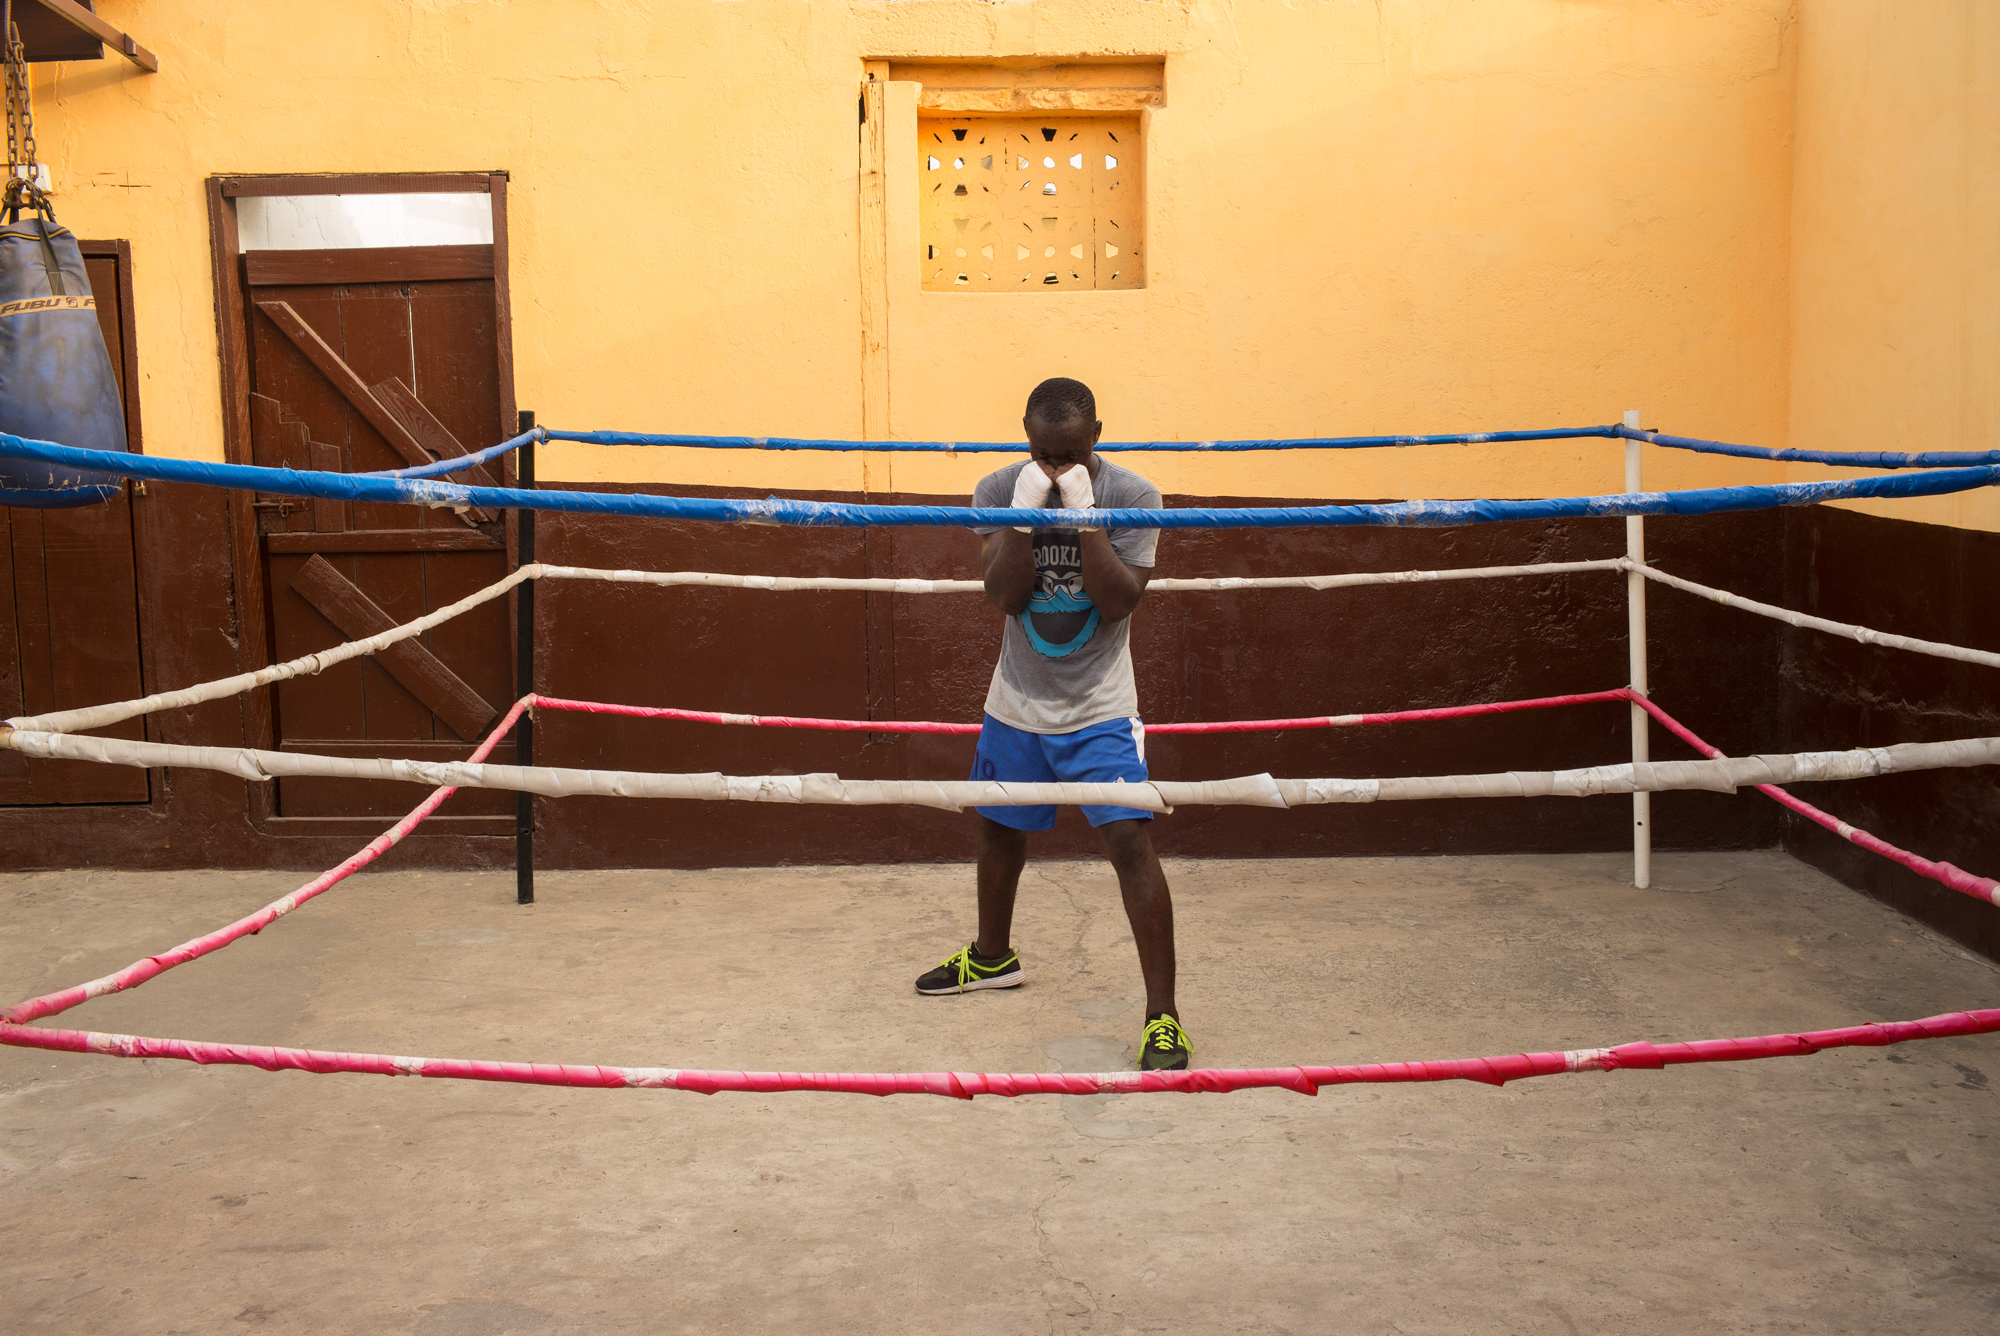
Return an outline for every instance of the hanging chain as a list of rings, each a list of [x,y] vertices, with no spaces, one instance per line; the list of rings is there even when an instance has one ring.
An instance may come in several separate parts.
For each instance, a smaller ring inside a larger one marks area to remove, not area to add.
[[[8,161],[9,168],[26,166],[32,178],[36,161],[36,147],[25,51],[17,25],[8,25],[6,59],[6,81]]]
[[[17,25],[9,22],[7,26],[5,60],[5,85],[8,177],[0,203],[11,215],[25,207],[52,214],[47,194],[39,185],[28,63]]]

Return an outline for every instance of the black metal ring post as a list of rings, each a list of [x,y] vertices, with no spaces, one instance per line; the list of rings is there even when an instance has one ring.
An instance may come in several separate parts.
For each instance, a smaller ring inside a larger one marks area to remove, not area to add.
[[[534,691],[535,618],[534,613],[535,580],[525,580],[516,587],[516,700],[524,698]],[[534,873],[533,854],[534,812],[533,795],[524,791],[516,795],[516,847],[517,903],[525,905],[534,903]],[[535,511],[527,508],[517,508],[517,569],[535,562]],[[533,722],[532,711],[524,711],[514,727],[515,764],[523,767],[533,765]],[[535,488],[535,441],[528,441],[515,452],[516,486],[523,489]],[[533,411],[523,411],[518,414],[517,434],[528,432],[536,425]]]

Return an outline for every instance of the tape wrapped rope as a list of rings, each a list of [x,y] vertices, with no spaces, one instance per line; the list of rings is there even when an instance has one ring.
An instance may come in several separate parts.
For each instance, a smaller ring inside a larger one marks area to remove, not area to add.
[[[2000,1008],[1949,1013],[1911,1021],[1874,1023],[1832,1030],[1669,1043],[1641,1041],[1610,1047],[1443,1060],[1162,1072],[1040,1073],[999,1074],[964,1072],[855,1073],[766,1072],[487,1061],[325,1051],[42,1028],[0,1022],[0,1044],[129,1058],[159,1058],[325,1074],[348,1073],[488,1081],[579,1088],[676,1090],[701,1094],[823,1092],[873,1095],[926,1094],[954,1098],[1157,1093],[1221,1093],[1264,1088],[1286,1089],[1309,1096],[1328,1086],[1466,1080],[1497,1087],[1513,1080],[1593,1071],[1656,1070],[1686,1064],[1801,1056],[1843,1047],[1877,1047],[1916,1040],[2000,1032]]]
[[[2000,667],[2000,654],[1874,630],[1771,605],[1707,586],[1625,559],[1619,559],[1616,566],[1627,571],[1635,571],[1652,581],[1723,605],[1805,629],[1811,629],[1869,644],[1992,667]]]
[[[255,914],[107,976],[23,1002],[0,1013],[0,1043],[48,1050],[253,1066],[269,1070],[368,1073],[590,1087],[677,1089],[696,1092],[805,1090],[872,1094],[925,1093],[968,1099],[976,1095],[1209,1092],[1271,1087],[1315,1095],[1321,1086],[1354,1082],[1398,1082],[1464,1079],[1487,1083],[1589,1070],[1657,1069],[1682,1063],[1803,1055],[1831,1048],[2000,1031],[2000,1010],[1953,1013],[1917,1021],[1866,1025],[1839,1030],[1657,1045],[1642,1042],[1607,1048],[1408,1063],[1101,1074],[859,1073],[818,1074],[527,1064],[330,1052],[30,1027],[29,1022],[60,1013],[92,998],[139,985],[165,971],[255,933],[376,859],[440,806],[455,790],[440,786],[404,818],[351,858]],[[482,760],[533,700],[518,701],[473,753]],[[1641,702],[1699,749],[1719,760],[1726,759],[1649,704]],[[1608,769],[1573,773],[1591,778],[1572,787],[1603,792]],[[1837,769],[1813,760],[1798,768],[1816,778]],[[1825,815],[1768,786],[1764,790],[1819,818]],[[1870,837],[1868,846],[1895,855],[1903,853]]]
[[[419,635],[493,599],[499,598],[524,581],[535,577],[538,568],[530,565],[518,569],[499,581],[424,616],[364,639],[351,641],[261,669],[131,700],[7,720],[8,726],[66,732],[97,729],[146,714],[188,708],[301,676],[315,675],[334,665],[370,654]]]
[[[231,678],[131,701],[8,721],[0,745],[37,756],[216,769],[260,781],[288,774],[398,780],[439,785],[423,803],[357,854],[255,915],[108,977],[0,1013],[0,1044],[322,1072],[342,1071],[579,1086],[761,1091],[811,1090],[948,1095],[1200,1091],[1277,1087],[1305,1093],[1349,1081],[1506,1080],[1553,1074],[1758,1058],[2000,1030],[2000,1009],[1818,1032],[1425,1062],[1158,1073],[1042,1074],[800,1074],[506,1063],[317,1051],[34,1028],[23,1023],[133,985],[256,931],[381,856],[462,785],[544,793],[855,805],[909,803],[955,810],[968,805],[1100,803],[1169,812],[1175,804],[1298,805],[1469,797],[1566,796],[1756,786],[1849,839],[1983,898],[1996,899],[1996,883],[1914,857],[1784,794],[1776,784],[1850,779],[1902,771],[2000,763],[2000,737],[1739,758],[1724,757],[1643,700],[1637,700],[1711,759],[1465,776],[1277,780],[1266,774],[1219,781],[1107,785],[845,780],[834,774],[768,777],[656,774],[485,765],[483,759],[534,698],[519,701],[467,762],[443,764],[180,746],[68,735],[159,710],[188,708],[383,650],[542,575],[651,584],[908,593],[976,592],[976,581],[802,579],[530,566],[454,604],[383,634]],[[2000,483],[2000,451],[1870,454],[1764,449],[1611,427],[1424,437],[1130,443],[1105,450],[1273,450],[1614,437],[1709,453],[1891,469],[1950,467],[1901,477],[1524,501],[1416,501],[1377,505],[1071,512],[704,499],[473,487],[432,481],[538,439],[769,449],[1021,451],[1020,445],[809,441],[533,431],[466,457],[380,475],[343,475],[125,456],[0,435],[0,457],[95,468],[121,475],[314,497],[793,525],[941,525],[1029,523],[1153,528],[1296,527],[1363,524],[1439,526],[1577,516],[1713,513],[1850,498],[1939,495]],[[1749,612],[1868,643],[1998,667],[2000,654],[1897,636],[1775,607],[1616,560],[1373,575],[1154,581],[1158,591],[1310,588],[1601,570],[1638,570],[1649,579]]]
[[[662,773],[329,756],[231,747],[204,747],[0,728],[0,746],[39,758],[80,760],[139,767],[180,767],[218,771],[256,782],[299,777],[402,781],[437,786],[501,789],[553,797],[580,796],[846,805],[916,805],[955,811],[974,806],[1112,805],[1164,813],[1190,805],[1246,805],[1272,807],[1464,798],[1571,797],[1694,789],[1731,793],[1744,786],[1846,780],[1899,772],[2000,764],[2000,737],[1898,744],[1887,747],[1686,761],[1631,763],[1553,771],[1422,777],[1276,779],[1264,773],[1216,781],[1123,783],[1008,783],[993,781],[848,780],[831,773],[785,776],[735,776],[718,773]]]
[[[6,720],[14,728],[75,733],[102,728],[145,714],[190,707],[303,675],[311,675],[418,635],[505,594],[524,580],[545,578],[586,580],[665,587],[716,587],[783,592],[806,591],[918,594],[957,594],[982,592],[980,581],[903,578],[794,577],[701,572],[657,572],[530,563],[489,586],[422,617],[367,638],[349,642],[265,668],[142,698]],[[1258,588],[1334,589],[1366,585],[1562,574],[1583,571],[1620,569],[1618,558],[1599,561],[1421,571],[1340,574],[1324,576],[1179,578],[1154,581],[1149,588],[1168,592],[1225,591]]]
[[[1590,693],[1389,712],[1256,720],[1158,724],[1146,726],[1147,735],[1202,734],[1325,728],[1431,721],[1616,701],[1638,704],[1668,729],[1709,759],[1725,759],[1725,754],[1707,743],[1649,699],[1623,687]],[[537,694],[531,698],[536,709],[713,724],[859,732],[973,735],[981,731],[981,724],[752,715],[572,700]],[[1860,847],[1899,863],[1921,876],[1988,903],[2000,904],[2000,882],[1901,848],[1836,818],[1774,785],[1756,785],[1758,791]]]
[[[597,445],[806,452],[929,453],[955,454],[1028,453],[1025,442],[923,441],[857,441],[829,438],[760,437],[646,433],[611,430],[579,431],[550,428],[541,430],[545,440]],[[1329,438],[1263,438],[1238,440],[1101,442],[1095,447],[1098,452],[1207,453],[1287,451],[1305,449],[1357,449],[1524,442],[1616,436],[1616,429],[1609,426],[1421,435],[1384,435]]]
[[[493,584],[430,614],[363,640],[349,642],[252,672],[127,701],[10,719],[7,724],[29,731],[77,732],[98,729],[152,712],[190,707],[324,669],[411,638],[506,593],[523,580],[540,578],[589,580],[670,587],[709,587],[785,591],[875,592],[909,594],[975,593],[984,589],[979,581],[741,575],[709,572],[659,572],[529,564]],[[1594,571],[1638,571],[1650,579],[1740,610],[1872,644],[1988,666],[2000,666],[2000,654],[1901,636],[1782,609],[1615,558],[1595,561],[1434,570],[1285,577],[1170,578],[1153,581],[1148,589],[1166,592],[1220,592],[1255,589],[1299,588],[1325,590],[1369,585],[1554,575]]]
[[[0,1012],[0,1022],[20,1024],[60,1013],[92,998],[133,988],[167,970],[210,953],[248,935],[253,935],[372,863],[409,835],[456,791],[451,787],[439,787],[395,824],[346,860],[253,914],[166,951],[143,958],[121,970],[74,987],[32,999]],[[483,761],[529,707],[529,698],[523,698],[504,714],[472,753],[472,761]]]
[[[1377,585],[1556,575],[1624,569],[1624,558],[1466,568],[1267,577],[1161,577],[1148,582],[1147,592],[1225,592],[1280,589],[1326,590]],[[806,590],[911,594],[983,593],[985,584],[978,580],[757,576],[691,572],[653,572],[574,567],[542,563],[535,568],[542,578],[577,579],[670,586],[692,585],[782,591]]]
[[[1413,500],[1389,503],[1308,506],[1073,510],[810,502],[774,497],[758,501],[619,493],[467,486],[430,479],[292,470],[85,450],[0,434],[0,456],[94,469],[116,476],[268,492],[279,495],[451,508],[511,509],[788,526],[900,526],[945,527],[1043,525],[1075,528],[1260,529],[1354,526],[1452,527],[1488,523],[1571,518],[1727,513],[1859,498],[1903,498],[1950,494],[2000,484],[2000,465],[1942,469],[1875,477],[1524,500]]]
[[[2000,450],[1917,452],[1850,452],[1750,446],[1636,429],[1617,424],[1609,428],[1608,435],[1691,452],[1785,462],[1803,462],[1845,467],[1892,469],[2000,464]]]
[[[1990,904],[2000,905],[2000,881],[1971,873],[1948,862],[1930,859],[1895,845],[1839,819],[1778,786],[1759,783],[1756,791],[1858,846],[1955,891]],[[1657,722],[1706,757],[1723,760],[1725,755],[1651,700],[1627,689],[1624,697],[1644,709]]]
[[[1154,723],[1143,725],[1147,737],[1248,732],[1278,732],[1464,718],[1573,705],[1631,701],[1631,691],[1621,687],[1598,692],[1395,711],[1227,721]],[[713,724],[831,731],[958,735],[978,735],[982,724],[746,714],[575,700],[536,693],[533,698],[534,709]]]
[[[1100,452],[1209,453],[1398,448],[1421,446],[1511,443],[1587,438],[1634,439],[1672,449],[1753,459],[1887,469],[2000,464],[2000,450],[1925,452],[1847,452],[1761,447],[1647,431],[1612,424],[1602,426],[1423,435],[1386,435],[1319,438],[1264,438],[1231,440],[1106,442],[1095,447]],[[540,431],[543,439],[601,445],[785,451],[863,451],[871,453],[1027,453],[1027,444],[1014,442],[854,441],[832,439],[651,434],[607,430],[571,431],[551,428]]]
[[[1617,1047],[1411,1063],[1099,1074],[857,1073],[814,1074],[505,1063],[319,1051],[36,1028],[28,1022],[61,1013],[91,998],[127,989],[262,929],[382,855],[454,792],[441,786],[388,831],[339,865],[253,915],[99,979],[23,1002],[0,1013],[0,1043],[48,1050],[253,1066],[269,1070],[369,1073],[586,1087],[675,1089],[694,1092],[804,1090],[871,1094],[926,1093],[959,1098],[988,1095],[1207,1092],[1279,1087],[1310,1095],[1323,1086],[1355,1082],[1402,1082],[1462,1079],[1497,1085],[1512,1079],[1592,1070],[1657,1069],[1682,1063],[1803,1055],[1831,1048],[2000,1031],[2000,1010],[1952,1013],[1917,1021],[1871,1024],[1839,1030],[1657,1045],[1641,1042]],[[483,759],[529,703],[525,697],[494,727],[473,756]],[[1713,749],[1677,727],[1697,748],[1715,755]]]

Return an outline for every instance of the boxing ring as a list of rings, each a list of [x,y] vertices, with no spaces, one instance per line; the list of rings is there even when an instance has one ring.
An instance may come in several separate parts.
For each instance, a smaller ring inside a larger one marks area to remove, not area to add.
[[[1649,583],[1796,627],[1905,652],[2000,669],[2000,653],[1891,634],[1765,604],[1654,569],[1645,558],[1644,516],[1739,511],[1854,497],[1935,495],[2000,484],[2000,451],[1905,454],[1779,450],[1643,432],[1633,412],[1615,426],[1434,436],[1109,444],[1100,451],[1350,449],[1603,438],[1624,443],[1624,492],[1530,501],[1412,501],[1378,505],[1084,511],[719,500],[537,489],[533,453],[537,441],[733,449],[1025,453],[1024,444],[868,442],[568,432],[539,427],[524,413],[520,435],[483,451],[377,475],[300,472],[86,451],[0,435],[0,454],[136,477],[313,497],[517,511],[520,563],[504,580],[395,628],[277,665],[137,699],[6,720],[0,745],[35,757],[216,770],[259,783],[298,775],[432,784],[432,794],[360,851],[280,899],[233,923],[102,977],[0,1010],[0,1043],[29,1048],[327,1073],[350,1072],[584,1087],[769,1092],[803,1090],[944,1096],[1196,1092],[1451,1080],[1499,1084],[1528,1077],[1753,1059],[2000,1031],[2000,1007],[1810,1032],[1415,1062],[1209,1070],[1059,1074],[754,1072],[524,1063],[335,1052],[46,1028],[36,1024],[254,935],[375,861],[414,831],[461,786],[518,793],[517,899],[533,901],[531,795],[934,807],[1107,804],[1164,813],[1185,805],[1300,806],[1457,798],[1631,795],[1635,887],[1650,885],[1651,793],[1689,789],[1734,792],[1747,786],[1861,847],[1963,894],[2000,906],[2000,882],[1893,845],[1795,797],[1783,785],[2000,763],[2000,737],[1755,756],[1727,757],[1650,700],[1646,671],[1646,596]],[[1594,574],[1623,577],[1628,609],[1629,681],[1559,696],[1378,713],[1148,725],[1153,734],[1282,731],[1426,722],[1617,701],[1630,709],[1631,762],[1566,770],[1360,779],[1245,776],[1211,781],[1084,784],[848,779],[832,774],[749,776],[571,769],[533,764],[533,717],[543,709],[729,726],[891,733],[977,734],[978,723],[750,715],[546,696],[533,683],[534,588],[545,579],[780,593],[838,591],[945,597],[983,592],[980,581],[769,576],[579,568],[535,561],[534,515],[546,511],[808,526],[1038,524],[1043,527],[1282,528],[1359,524],[1441,526],[1573,516],[1625,516],[1625,555],[1595,560],[1442,570],[1152,580],[1149,593],[1286,589],[1332,591],[1368,585]],[[443,763],[169,744],[85,735],[118,722],[242,694],[385,649],[513,593],[518,626],[517,699],[466,761]],[[1887,470],[1881,477],[1647,493],[1641,486],[1641,444],[1712,454]],[[484,489],[436,479],[516,452],[517,487]],[[1655,763],[1648,752],[1653,721],[1706,759]],[[512,733],[518,765],[490,765],[486,757]]]

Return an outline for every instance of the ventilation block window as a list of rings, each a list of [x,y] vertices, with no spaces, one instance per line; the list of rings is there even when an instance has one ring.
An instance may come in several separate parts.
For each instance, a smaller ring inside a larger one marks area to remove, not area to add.
[[[919,118],[918,166],[923,287],[928,290],[987,292],[1039,292],[1143,287],[1143,223],[1139,116]]]

